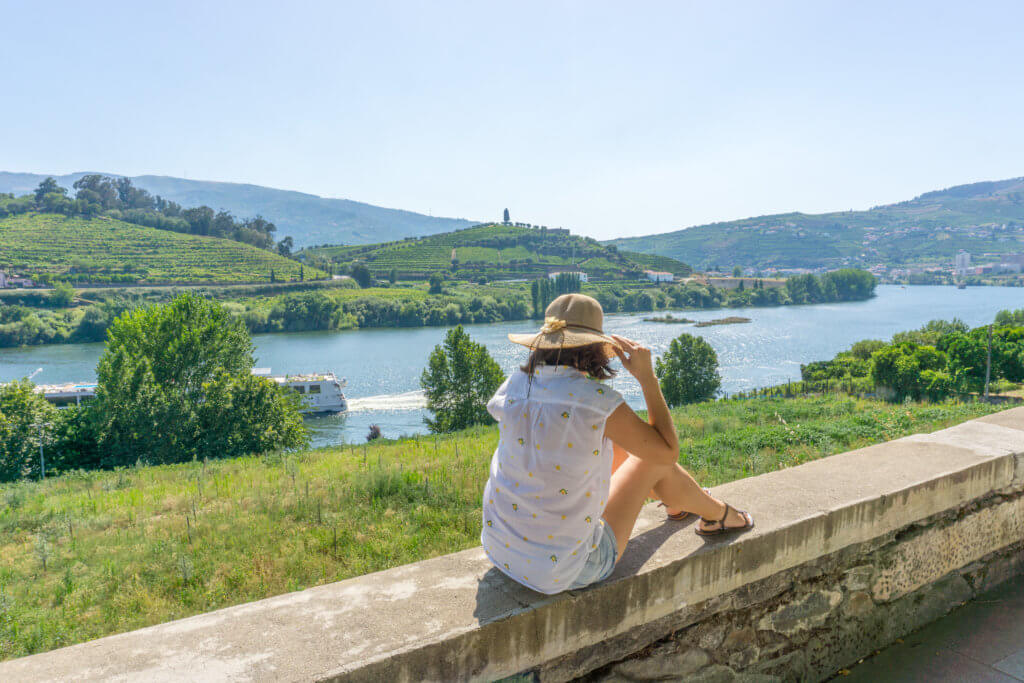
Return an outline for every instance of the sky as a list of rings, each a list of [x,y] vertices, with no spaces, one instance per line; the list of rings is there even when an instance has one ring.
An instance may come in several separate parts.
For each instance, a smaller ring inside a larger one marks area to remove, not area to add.
[[[130,175],[151,174],[258,184],[445,216],[495,220],[507,206],[514,220],[556,226],[603,239],[668,231],[697,224],[793,210],[808,212],[867,208],[957,184],[1024,175],[1024,2],[603,2],[599,1],[433,2],[102,2],[0,0],[0,170],[51,173],[92,170]]]

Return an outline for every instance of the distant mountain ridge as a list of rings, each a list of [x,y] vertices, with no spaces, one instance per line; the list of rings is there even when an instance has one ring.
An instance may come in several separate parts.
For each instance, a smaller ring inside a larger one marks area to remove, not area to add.
[[[977,254],[1024,253],[1024,176],[1005,180],[977,182],[924,193],[908,201],[874,207],[868,210],[810,214],[798,213],[776,214],[697,226],[660,234],[606,241],[618,247],[680,259],[701,269],[736,266],[794,268],[828,268],[846,266],[900,265],[920,263],[951,262],[959,248]]]
[[[459,218],[434,217],[398,209],[386,208],[346,199],[326,198],[311,194],[248,184],[194,180],[165,176],[144,175],[131,177],[132,182],[137,186],[187,207],[201,205],[229,211],[239,218],[248,218],[258,214],[278,225],[278,236],[291,235],[297,248],[319,244],[360,244],[440,233],[467,227],[477,222]],[[49,174],[20,173],[0,171],[0,192],[10,192],[21,195],[30,192]],[[83,176],[94,172],[78,172],[54,177],[58,184],[71,190],[73,183]],[[117,177],[119,174],[101,173]]]

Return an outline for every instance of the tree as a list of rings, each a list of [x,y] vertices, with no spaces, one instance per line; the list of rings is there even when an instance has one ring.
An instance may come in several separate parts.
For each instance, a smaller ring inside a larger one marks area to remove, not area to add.
[[[732,273],[733,277],[740,277],[742,274],[742,269],[739,265],[733,267]]]
[[[286,257],[290,256],[294,243],[291,236],[287,236],[277,243],[277,250],[280,255]]]
[[[47,177],[39,184],[34,192],[34,198],[37,203],[41,203],[46,195],[51,194],[56,194],[63,197],[67,193],[66,189],[58,185],[53,177]]]
[[[505,208],[503,214],[503,222],[507,225],[510,221],[510,216],[508,208]]]
[[[149,463],[170,463],[206,458],[219,458],[304,446],[309,438],[300,418],[298,396],[268,379],[251,376],[253,346],[243,323],[220,304],[187,292],[167,304],[134,309],[119,315],[108,331],[108,343],[97,365],[97,398],[90,406],[96,421],[96,435],[103,466],[128,465],[140,460]]]
[[[388,279],[391,284],[395,284],[398,279],[397,269],[393,268],[389,271]]]
[[[430,275],[429,282],[429,294],[441,294],[443,291],[442,287],[444,279],[440,273],[435,272]]]
[[[304,266],[300,264],[299,273],[298,278],[300,282],[304,281]]]
[[[687,334],[682,334],[671,342],[666,353],[656,360],[656,373],[667,402],[670,407],[707,400],[713,397],[721,385],[717,354],[710,344],[701,337]]]
[[[57,282],[48,297],[49,305],[59,308],[65,308],[71,305],[74,299],[75,291],[71,285],[65,282]]]
[[[501,369],[489,354],[485,346],[472,341],[460,324],[449,331],[443,344],[435,347],[421,376],[421,385],[426,395],[428,409],[434,416],[424,420],[431,432],[438,433],[450,432],[479,424],[490,424],[494,421],[486,409],[487,403],[504,379]]]
[[[58,421],[58,410],[40,394],[36,393],[34,385],[29,380],[19,380],[0,387],[0,481],[11,481],[30,476],[39,476],[40,471],[39,452],[39,435],[38,424],[48,424],[51,428]]]
[[[357,283],[362,288],[370,287],[373,283],[373,278],[371,273],[365,264],[357,263],[351,267],[350,275]]]
[[[946,382],[946,378],[939,378],[935,373],[942,371],[946,368],[947,360],[946,354],[932,346],[923,346],[908,342],[887,346],[875,352],[872,357],[871,379],[882,393],[890,394],[893,399],[899,401],[908,398],[919,400],[927,395],[933,398]],[[933,371],[927,375],[924,371]]]

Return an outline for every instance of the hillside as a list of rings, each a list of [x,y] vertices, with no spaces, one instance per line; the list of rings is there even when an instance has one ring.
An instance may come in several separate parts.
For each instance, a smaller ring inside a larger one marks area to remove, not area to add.
[[[764,267],[825,267],[950,263],[959,248],[977,255],[1024,252],[1024,177],[1006,180],[963,185],[923,194],[912,200],[865,210],[817,214],[789,213],[697,226],[662,234],[608,241],[622,248],[674,257],[700,268],[743,266]]]
[[[686,264],[670,258],[630,252],[606,246],[592,239],[575,235],[564,229],[543,229],[501,224],[487,224],[426,237],[370,245],[321,247],[304,250],[306,256],[326,259],[338,264],[364,263],[376,277],[387,276],[393,268],[402,279],[425,279],[438,270],[450,271],[456,278],[469,279],[485,276],[489,279],[535,278],[557,270],[583,270],[592,279],[635,279],[643,269],[667,270],[681,276],[689,275],[693,270]]]
[[[46,276],[50,279],[80,282],[238,282],[269,281],[271,269],[278,280],[298,279],[300,264],[268,251],[231,240],[183,234],[140,226],[100,217],[92,219],[68,218],[61,215],[32,213],[0,219],[0,269],[33,277]],[[306,266],[304,276],[309,279],[327,276],[324,272]]]
[[[226,210],[243,219],[259,215],[277,224],[279,236],[291,235],[297,247],[326,243],[363,243],[438,233],[469,226],[469,220],[427,216],[409,211],[385,208],[345,199],[324,198],[315,195],[248,184],[203,181],[164,176],[143,175],[131,178],[134,185],[186,207],[204,205]],[[47,175],[43,174],[0,172],[0,193],[8,192],[18,195],[32,192]],[[78,172],[54,177],[60,185],[71,190],[73,183],[88,173]]]

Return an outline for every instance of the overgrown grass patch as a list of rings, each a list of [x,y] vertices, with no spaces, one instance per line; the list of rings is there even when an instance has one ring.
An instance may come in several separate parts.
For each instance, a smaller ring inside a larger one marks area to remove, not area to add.
[[[478,428],[446,436],[430,436],[272,456],[71,474],[49,480],[0,486],[0,658],[16,657],[412,562],[477,545],[480,527],[479,498],[498,435],[494,428]],[[794,465],[837,452],[921,431],[930,431],[1000,409],[986,404],[897,405],[844,397],[733,400],[701,404],[673,411],[681,438],[681,461],[706,486]]]

